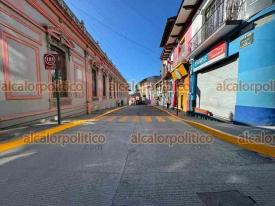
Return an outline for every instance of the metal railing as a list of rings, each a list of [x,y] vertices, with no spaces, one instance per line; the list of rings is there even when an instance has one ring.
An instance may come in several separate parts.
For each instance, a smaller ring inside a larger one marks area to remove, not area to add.
[[[188,46],[190,49],[191,53],[195,50],[205,41],[221,27],[225,23],[229,21],[231,21],[242,20],[245,14],[245,0],[224,0],[218,5],[216,9],[210,17],[206,19],[205,23],[203,25],[193,37],[188,44]]]

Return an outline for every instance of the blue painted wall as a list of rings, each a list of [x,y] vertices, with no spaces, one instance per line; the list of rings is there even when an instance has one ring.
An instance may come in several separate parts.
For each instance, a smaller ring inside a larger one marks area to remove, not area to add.
[[[263,19],[266,14],[272,12],[272,16],[267,17],[264,22],[248,33],[253,33],[254,37],[254,43],[244,48],[240,48],[240,42],[244,35],[229,43],[229,48],[228,52],[229,56],[234,54],[239,53],[238,82],[248,85],[255,84],[259,84],[258,87],[263,86],[265,91],[255,92],[253,89],[249,91],[237,91],[237,104],[235,108],[235,121],[255,125],[275,125],[275,85],[275,8],[269,8],[251,19],[251,21]]]
[[[238,38],[231,42],[227,40],[228,44],[228,56],[239,54],[238,82],[248,85],[256,84],[267,87],[266,91],[260,91],[256,93],[253,89],[249,91],[237,91],[237,99],[235,109],[235,114],[234,121],[254,125],[275,125],[275,69],[275,5],[262,11],[247,21],[250,22],[254,22],[259,20],[263,20],[254,29],[238,37]],[[197,77],[196,73],[192,73],[190,79],[191,86],[190,87],[190,106],[192,101],[196,100],[196,95]],[[244,36],[250,33],[253,33],[254,43],[244,48],[240,48],[240,43]],[[208,50],[205,50],[197,59],[205,54]],[[230,39],[231,33],[223,39]],[[194,61],[191,66],[192,72],[194,69]]]
[[[194,111],[193,108],[193,104],[192,106],[193,102],[197,101],[196,100],[196,96],[197,80],[197,74],[192,72],[190,76],[190,82],[189,93],[190,91],[189,100],[189,111]],[[193,70],[192,65],[191,66],[191,70]]]

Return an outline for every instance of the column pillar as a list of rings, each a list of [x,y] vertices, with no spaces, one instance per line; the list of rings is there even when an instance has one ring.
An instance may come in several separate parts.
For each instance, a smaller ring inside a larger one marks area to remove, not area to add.
[[[106,99],[109,100],[110,99],[109,94],[109,75],[107,71],[106,76],[106,80],[105,78],[106,84]]]
[[[116,93],[116,80],[114,78],[114,98],[115,100],[117,96]]]
[[[92,75],[91,71],[92,63],[94,63],[90,60],[88,55],[86,56],[85,67],[85,73],[86,79],[85,77],[86,85],[85,83],[86,87],[86,98],[87,112],[89,115],[92,111]]]
[[[103,99],[103,72],[102,68],[99,68],[98,71],[98,76],[97,74],[98,82],[97,80],[98,84],[97,84],[98,86],[98,95],[99,101],[102,101]]]

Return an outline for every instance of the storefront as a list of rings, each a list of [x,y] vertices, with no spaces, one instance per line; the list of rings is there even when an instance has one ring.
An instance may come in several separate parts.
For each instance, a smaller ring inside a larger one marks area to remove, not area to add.
[[[275,125],[275,34],[275,5],[272,6],[261,11],[248,20],[248,26],[243,28],[240,32],[242,35],[232,41],[229,42],[228,53],[229,56],[238,55],[239,58],[238,63],[238,78],[236,104],[234,121],[254,125]],[[267,6],[269,1],[259,1],[254,4],[259,6],[255,12],[255,7],[251,8],[253,14],[265,5],[260,4],[266,2]],[[246,29],[250,26],[250,30]]]
[[[172,71],[172,75],[174,82],[174,91],[173,106],[185,112],[187,112],[189,109],[189,100],[188,96],[189,92],[189,75],[187,65],[189,64],[186,62],[182,63],[181,63],[175,67],[176,68]]]
[[[212,48],[204,55],[193,62],[192,67],[193,74],[196,79],[196,91],[192,94],[195,95],[196,105],[195,110],[197,109],[206,111],[210,114],[217,118],[229,120],[233,120],[235,114],[236,96],[236,91],[229,91],[223,88],[223,85],[228,83],[233,84],[237,84],[238,70],[238,57],[234,56],[230,58],[227,58],[227,48],[228,44],[224,41],[219,43]]]
[[[186,76],[179,80],[177,86],[178,102],[178,109],[183,110],[181,111],[187,112],[189,109],[189,96],[188,98],[189,90],[189,76]]]
[[[226,42],[221,42],[192,62],[191,79],[191,98],[190,103],[193,111],[200,109],[199,111],[207,111],[215,117],[231,120],[238,123],[243,123],[251,125],[275,125],[275,83],[274,79],[275,75],[275,42],[275,38],[274,34],[275,30],[275,6],[271,6],[258,13],[248,20],[246,27],[240,27],[238,31],[239,36],[230,34],[223,38],[229,40]]]

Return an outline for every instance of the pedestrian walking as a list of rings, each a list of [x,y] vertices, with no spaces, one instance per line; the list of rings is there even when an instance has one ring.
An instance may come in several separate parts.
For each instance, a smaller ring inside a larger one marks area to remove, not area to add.
[[[169,109],[171,104],[170,98],[168,96],[166,102],[167,105],[167,109]]]

